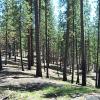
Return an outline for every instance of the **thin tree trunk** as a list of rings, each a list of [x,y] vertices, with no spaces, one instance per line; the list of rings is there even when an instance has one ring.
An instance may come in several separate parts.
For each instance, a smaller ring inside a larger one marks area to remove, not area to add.
[[[74,66],[75,62],[74,64],[75,56],[75,52],[74,51],[75,47],[74,43],[75,39],[74,34],[74,27],[75,29],[74,24],[74,16],[75,18],[74,13],[74,7],[75,9],[74,5],[74,0],[72,0],[73,2],[72,4],[73,8],[72,6],[73,10],[73,35],[72,40],[73,38],[72,43],[72,56],[73,54],[72,61],[72,78],[71,83],[75,82],[74,81]]]
[[[77,41],[77,35],[76,37],[76,59],[77,71],[77,77],[76,84],[80,83],[79,82],[79,66],[78,61],[79,57],[78,59],[78,54]]]
[[[47,70],[46,77],[49,78],[49,70],[48,72],[49,64],[49,39],[47,29],[48,29],[47,24],[47,15],[48,11],[47,13],[48,0],[45,0],[45,31],[46,43],[46,66]]]
[[[8,47],[8,51],[9,59],[11,59],[11,46],[9,42]]]
[[[1,51],[1,46],[0,48],[0,72],[2,69],[2,62]]]
[[[45,44],[43,44],[42,51],[42,58],[44,65],[44,72],[45,70]]]
[[[5,66],[7,63],[7,55],[8,49],[7,51],[8,47],[8,33],[7,28],[8,30],[7,19],[6,22],[6,45],[5,58]]]
[[[20,54],[21,60],[20,61],[22,69],[22,71],[24,71],[23,62],[22,49],[22,38],[21,34],[22,36],[21,31],[21,15],[20,15],[19,22],[19,32],[20,44]],[[21,3],[20,5],[20,14],[21,14]]]
[[[30,43],[30,34],[27,35],[28,41],[28,46],[27,44],[28,50],[28,70],[31,70],[31,56]],[[29,30],[30,30],[30,29],[29,28]],[[28,33],[29,33],[29,32],[28,31]]]
[[[89,50],[90,46],[90,37],[89,39],[90,35],[88,31],[88,73],[90,69],[90,48]]]
[[[74,81],[74,63],[75,65],[74,60],[75,58],[74,53],[75,55],[74,51],[75,47],[74,46],[74,40],[75,40],[73,35],[73,39],[72,48],[72,78],[71,83],[75,82]]]
[[[14,39],[14,49],[15,47],[14,51],[15,49],[14,53],[15,51],[14,56],[14,60],[16,63],[16,43],[17,45],[15,38]]]

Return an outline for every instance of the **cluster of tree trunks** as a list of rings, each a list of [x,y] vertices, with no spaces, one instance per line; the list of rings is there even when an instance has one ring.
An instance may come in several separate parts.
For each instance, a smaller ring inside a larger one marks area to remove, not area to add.
[[[63,71],[63,81],[67,81],[68,68],[70,67],[71,79],[71,83],[75,82],[74,81],[75,67],[77,71],[77,77],[76,82],[78,85],[79,81],[79,72],[81,68],[82,74],[82,86],[86,86],[86,75],[88,71],[89,73],[90,67],[90,62],[89,58],[90,54],[89,47],[90,42],[88,33],[88,41],[85,41],[84,23],[83,10],[83,0],[80,0],[80,23],[81,37],[80,50],[78,47],[78,35],[76,30],[75,21],[75,4],[74,6],[75,1],[73,0],[67,0],[67,18],[66,23],[67,23],[66,27],[66,31],[64,33],[64,40],[62,41],[60,41],[60,45],[56,54],[54,51],[50,52],[50,38],[48,32],[48,12],[49,0],[45,0],[45,23],[45,41],[42,46],[42,57],[44,65],[44,71],[46,68],[46,77],[49,78],[49,73],[50,63],[51,63],[55,64],[56,62],[57,68],[56,67],[58,75],[59,77],[59,69]],[[36,77],[42,77],[41,55],[40,40],[40,30],[41,12],[41,0],[34,0],[34,5],[32,0],[28,0],[29,4],[31,8],[30,13],[33,13],[33,6],[34,6],[35,22],[35,31],[33,31],[33,27],[32,25],[28,28],[27,43],[28,57],[27,55],[28,61],[28,70],[32,70],[31,69],[34,64],[34,60],[33,39],[33,33],[35,33],[35,43],[36,61]],[[13,53],[15,63],[16,61],[16,49],[18,49],[19,47],[20,52],[20,62],[22,69],[23,72],[24,70],[23,59],[22,40],[22,33],[21,29],[22,25],[21,20],[21,5],[20,3],[20,7],[19,26],[19,46],[18,48],[17,43],[15,37],[12,46],[13,44]],[[99,2],[99,13],[98,28],[97,55],[96,77],[96,87],[99,87],[100,89],[100,61],[99,63],[100,55],[100,0]],[[7,27],[8,29],[7,21],[6,19],[6,39],[5,45],[6,43],[5,52],[5,64],[7,64],[7,55],[9,55],[9,60],[11,57],[11,46],[8,42],[8,38],[7,33],[8,35]],[[0,70],[2,70],[2,64],[1,51],[1,47],[0,49]],[[86,64],[86,58],[87,56],[88,62],[88,64]],[[73,31],[73,33],[70,38],[71,31]],[[69,17],[73,15],[73,19]],[[88,43],[88,47],[86,47],[86,43]],[[87,49],[88,51],[88,56],[85,55],[87,55]],[[52,56],[51,58],[50,54],[51,52]],[[32,20],[33,23],[33,17],[31,20]],[[71,46],[69,45],[70,43],[71,45]],[[9,47],[9,51],[8,49]],[[46,65],[45,63],[46,61]],[[76,64],[76,68],[75,66]],[[62,46],[63,45],[65,46]]]

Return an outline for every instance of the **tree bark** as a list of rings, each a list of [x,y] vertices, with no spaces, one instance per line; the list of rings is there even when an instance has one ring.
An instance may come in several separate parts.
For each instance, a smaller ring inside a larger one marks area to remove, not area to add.
[[[69,41],[69,0],[67,2],[67,26],[65,36],[65,48],[64,57],[64,61],[63,74],[63,81],[67,81],[67,73],[68,59],[68,55]]]
[[[2,62],[1,51],[1,46],[0,48],[0,72],[2,69]]]
[[[35,35],[36,49],[36,76],[38,77],[42,77],[42,72],[41,65],[40,52],[40,30],[39,32],[40,27],[39,24],[40,26],[39,22],[40,24],[39,19],[39,0],[34,0],[35,12]]]
[[[83,0],[80,0],[80,11],[81,25],[81,46],[82,60],[81,64],[82,72],[82,86],[86,86],[86,63],[85,50],[85,45],[84,41],[85,43],[84,39],[85,41],[84,34],[84,27],[83,14]]]
[[[49,73],[48,69],[49,67],[49,40],[48,33],[47,30],[48,32],[47,28],[48,30],[47,25],[47,15],[48,11],[47,13],[48,8],[47,10],[48,2],[48,0],[45,0],[45,31],[46,43],[46,68],[47,70],[46,77],[49,78]]]
[[[21,15],[20,15],[19,20],[19,33],[20,45],[20,61],[22,69],[22,71],[24,71],[23,62],[22,49],[22,40],[21,27]],[[21,3],[20,5],[20,14],[21,14]]]
[[[98,1],[99,9],[99,13],[98,26],[98,34],[97,47],[97,60],[96,73],[96,87],[100,88],[100,62],[99,64],[100,56],[100,0]]]

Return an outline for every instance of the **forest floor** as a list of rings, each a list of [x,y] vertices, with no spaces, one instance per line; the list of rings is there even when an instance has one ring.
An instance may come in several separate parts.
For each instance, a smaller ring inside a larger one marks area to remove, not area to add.
[[[35,75],[36,70],[34,66],[33,65],[32,70],[27,70],[27,63],[24,64],[25,70],[26,71],[21,71],[21,68],[19,64],[18,63],[14,63],[13,60],[9,60],[7,65],[4,65],[3,63],[3,69],[0,73],[0,100],[100,100],[100,95],[99,97],[100,90],[95,88],[94,87],[95,83],[94,78],[95,80],[95,75],[94,73],[90,73],[86,76],[88,76],[87,81],[87,87],[83,87],[80,85],[76,85],[74,81],[74,84],[70,84],[70,81],[71,77],[72,76],[68,75],[68,82],[63,82],[62,79],[62,72],[51,69],[49,69],[49,79],[45,78],[46,76],[46,72],[42,69],[43,74],[43,78],[36,78]],[[74,79],[76,80],[76,74]]]

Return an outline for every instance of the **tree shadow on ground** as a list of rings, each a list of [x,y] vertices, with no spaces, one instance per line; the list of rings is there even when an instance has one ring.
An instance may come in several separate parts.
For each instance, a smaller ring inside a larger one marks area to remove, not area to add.
[[[87,77],[93,79],[91,80],[96,80],[96,76],[91,75],[87,75]]]
[[[33,92],[40,91],[40,90],[44,92],[45,91],[47,91],[43,94],[43,98],[55,98],[61,96],[68,96],[72,98],[80,97],[81,96],[86,93],[90,93],[95,92],[95,89],[93,89],[86,87],[77,87],[69,85],[64,85],[66,86],[62,85],[60,85],[50,82],[46,83],[42,82],[44,83],[38,82],[37,83],[33,82],[35,83],[31,83],[16,85],[12,85],[0,86],[0,89],[7,90],[7,89],[13,91],[18,91],[29,92]]]
[[[8,59],[7,64],[16,65],[20,65],[20,60],[17,60],[15,63],[15,61],[11,59],[12,60],[9,60]],[[28,65],[27,61],[24,61],[23,59],[23,65],[26,66]],[[3,60],[3,65],[5,63]]]
[[[43,83],[39,82],[41,83],[38,82],[34,83],[36,82],[32,83],[23,84],[15,85],[10,85],[0,86],[0,88],[6,90],[7,89],[15,91],[23,91],[32,92],[41,90],[45,88],[47,88],[51,86],[52,87],[57,87],[58,85],[51,83]]]
[[[56,77],[54,76],[50,76],[50,79],[57,80],[61,80],[62,82],[63,78],[60,76]],[[71,83],[70,82],[72,81],[68,79],[67,78],[67,82]],[[68,76],[68,75],[67,74],[67,76]],[[74,80],[74,82],[75,82],[75,81]]]
[[[19,71],[14,72],[16,71],[8,71],[2,70],[0,73],[0,84],[2,81],[3,80],[7,78],[19,79],[22,78],[32,78],[37,77],[33,74]]]
[[[19,71],[1,71],[1,73],[0,74],[4,76],[8,76],[15,75],[25,75],[34,76],[34,74],[22,72],[21,71],[17,72]]]

